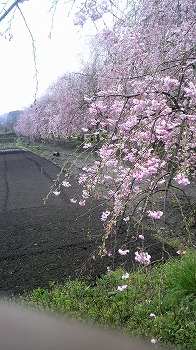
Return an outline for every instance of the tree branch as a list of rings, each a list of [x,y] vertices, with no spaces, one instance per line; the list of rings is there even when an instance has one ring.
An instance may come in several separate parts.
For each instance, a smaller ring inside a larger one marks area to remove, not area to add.
[[[21,0],[17,0],[7,9],[9,10],[6,10],[4,14],[0,17],[0,22],[4,19],[15,6],[17,6],[20,1]]]

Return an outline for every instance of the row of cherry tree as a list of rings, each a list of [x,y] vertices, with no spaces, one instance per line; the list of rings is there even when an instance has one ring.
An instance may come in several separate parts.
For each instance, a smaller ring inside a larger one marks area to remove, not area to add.
[[[178,201],[176,187],[183,193],[183,186],[188,185],[195,175],[194,168],[196,157],[195,152],[196,144],[195,140],[196,128],[194,107],[196,102],[195,71],[196,67],[194,37],[195,31],[194,0],[145,0],[129,4],[125,15],[116,19],[113,29],[107,29],[96,35],[91,44],[92,50],[91,59],[83,67],[80,72],[66,74],[50,87],[44,96],[33,105],[25,109],[18,122],[16,128],[17,134],[35,138],[43,138],[68,137],[81,134],[85,129],[94,134],[104,136],[98,152],[99,157],[92,166],[85,168],[79,178],[81,189],[81,198],[72,198],[72,203],[77,201],[83,206],[89,197],[105,197],[108,209],[103,212],[101,219],[106,233],[104,242],[107,246],[107,237],[115,232],[121,219],[127,224],[132,219],[141,239],[145,238],[142,228],[147,216],[155,221],[165,217],[164,205],[169,195]],[[149,255],[142,249],[136,255],[136,260],[148,265],[150,261]],[[83,25],[88,15],[80,10],[77,24]],[[62,185],[69,186],[68,177],[67,179],[54,190],[55,194],[59,194]],[[93,145],[89,142],[83,145],[85,149],[90,149]],[[107,247],[103,244],[103,254],[107,254]],[[120,254],[126,254],[127,250],[120,250]]]

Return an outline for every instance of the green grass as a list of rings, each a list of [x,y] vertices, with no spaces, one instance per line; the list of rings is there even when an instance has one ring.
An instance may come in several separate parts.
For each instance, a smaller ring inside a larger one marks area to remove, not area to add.
[[[0,138],[7,138],[12,137],[16,137],[16,134],[13,132],[2,132],[4,133],[0,133]]]
[[[17,145],[18,147],[26,150],[36,154],[42,157],[46,158],[50,155],[53,150],[52,145],[50,148],[50,145],[47,145],[47,147],[45,147],[45,144],[38,144],[30,143],[26,140],[22,138],[18,138],[17,141]]]
[[[14,142],[10,143],[0,143],[0,150],[8,149],[17,148],[17,144]]]
[[[60,313],[66,317],[70,317],[92,323],[100,324],[106,327],[120,330],[124,333],[142,337],[150,339],[155,338],[161,343],[171,347],[173,349],[179,349],[196,350],[196,275],[196,253],[192,252],[180,257],[176,260],[172,260],[163,265],[139,270],[131,273],[128,280],[122,281],[123,270],[119,269],[98,279],[95,285],[86,280],[77,280],[73,281],[67,280],[62,286],[51,282],[48,289],[39,288],[28,295],[21,297],[20,302],[29,304],[34,307]],[[117,291],[118,285],[127,284],[129,287],[122,292]],[[149,317],[152,312],[157,317]]]
[[[12,132],[8,132],[6,133],[0,133],[0,149],[3,149],[16,148],[17,144],[16,146],[16,134]]]

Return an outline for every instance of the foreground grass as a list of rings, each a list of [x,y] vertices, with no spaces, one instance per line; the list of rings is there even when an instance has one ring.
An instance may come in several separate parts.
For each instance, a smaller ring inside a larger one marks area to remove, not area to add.
[[[123,271],[119,269],[104,276],[98,280],[94,286],[89,283],[91,282],[78,280],[73,281],[67,280],[64,285],[60,285],[50,282],[50,289],[45,289],[39,288],[28,295],[21,297],[20,302],[29,304],[34,307],[60,313],[67,317],[98,324],[115,329],[120,329],[125,333],[145,337],[149,339],[154,338],[159,342],[171,347],[173,349],[196,349],[196,326],[195,322],[196,316],[196,253],[190,253],[176,260],[172,260],[164,265],[143,269],[130,273],[129,278],[125,280],[122,280]],[[117,290],[118,286],[127,284],[127,288],[121,292]]]

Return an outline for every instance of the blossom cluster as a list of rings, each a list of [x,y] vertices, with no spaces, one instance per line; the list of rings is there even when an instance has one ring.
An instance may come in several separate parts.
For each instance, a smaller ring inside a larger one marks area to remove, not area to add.
[[[146,252],[142,252],[142,251],[140,252],[136,251],[135,254],[135,260],[141,264],[145,265],[143,266],[148,266],[150,263],[151,255],[150,255]]]
[[[89,19],[94,22],[102,18],[105,13],[109,12],[111,5],[110,7],[110,2],[107,0],[99,0],[95,1],[91,0],[87,0],[85,3],[85,5],[80,7],[79,11],[77,12],[75,16],[74,23],[76,25],[83,26],[86,22]]]

